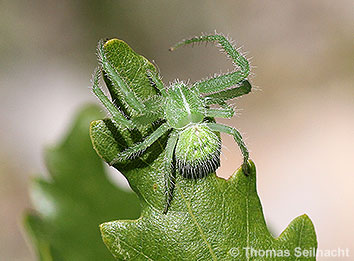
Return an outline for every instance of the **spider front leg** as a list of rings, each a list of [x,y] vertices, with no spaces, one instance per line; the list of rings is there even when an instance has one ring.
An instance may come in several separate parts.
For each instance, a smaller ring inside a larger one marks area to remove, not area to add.
[[[164,123],[154,131],[151,135],[146,138],[141,142],[134,145],[119,153],[116,158],[115,158],[108,164],[113,165],[118,162],[134,158],[141,154],[143,152],[162,136],[164,134],[170,129],[170,126],[166,123]]]
[[[169,137],[166,147],[164,159],[165,171],[165,186],[166,204],[163,211],[163,214],[166,214],[170,206],[175,186],[176,171],[173,160],[174,158],[174,153],[175,149],[178,139],[178,133],[176,132],[172,132]]]
[[[247,94],[251,91],[251,85],[248,80],[244,80],[239,86],[229,89],[225,90],[205,96],[204,97],[206,104],[206,105],[219,104],[220,104],[220,101],[226,101]]]
[[[251,87],[250,83],[246,80],[245,79],[240,86],[230,89],[226,90],[216,93],[205,96],[204,99],[205,105],[207,106],[215,104],[219,105],[222,107],[219,109],[209,109],[209,107],[206,111],[206,115],[209,117],[213,117],[230,118],[234,115],[234,109],[229,105],[224,101],[226,101],[245,94],[249,93],[251,89]]]
[[[233,61],[234,64],[239,67],[240,70],[236,71],[226,74],[215,77],[207,80],[195,83],[193,87],[198,90],[202,93],[208,93],[217,92],[223,90],[236,84],[242,81],[248,77],[250,69],[247,59],[242,56],[235,48],[224,36],[220,35],[205,35],[207,36],[194,37],[190,39],[184,40],[178,43],[174,46],[169,49],[172,51],[181,46],[197,43],[204,42],[217,42],[226,53]]]
[[[103,92],[99,86],[99,78],[101,73],[101,69],[97,69],[93,76],[93,80],[92,81],[93,85],[92,90],[104,106],[109,112],[112,116],[112,117],[115,122],[116,123],[125,127],[131,129],[135,127],[133,123],[124,117],[123,115],[108,98]]]
[[[216,123],[207,123],[207,125],[210,129],[214,131],[226,133],[233,136],[238,145],[239,146],[243,156],[243,162],[242,166],[243,172],[247,177],[249,174],[249,168],[248,163],[249,153],[247,148],[244,142],[243,141],[241,134],[235,129],[231,127],[224,125]]]
[[[209,107],[206,111],[206,116],[216,118],[231,118],[235,113],[234,109],[224,101],[230,100],[236,97],[249,93],[251,90],[251,84],[246,80],[242,82],[242,84],[238,87],[237,87],[223,91],[211,94],[204,97],[204,102],[206,106],[212,105],[213,104],[217,104],[221,106],[221,108],[219,109],[209,109]]]
[[[151,71],[149,69],[147,72],[147,75],[149,78],[159,91],[163,97],[165,97],[167,96],[167,92],[165,88],[164,87],[162,80],[159,78],[160,77]]]
[[[145,108],[141,102],[125,81],[120,75],[118,71],[116,69],[111,63],[106,56],[106,54],[104,50],[104,43],[101,39],[101,41],[99,41],[97,49],[98,57],[103,69],[107,76],[114,86],[118,88],[122,95],[122,99],[134,110],[138,112],[143,112]]]

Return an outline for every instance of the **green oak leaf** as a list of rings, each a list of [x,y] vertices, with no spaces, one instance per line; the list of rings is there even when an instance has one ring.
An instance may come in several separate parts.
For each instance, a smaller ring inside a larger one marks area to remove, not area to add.
[[[104,242],[117,259],[144,260],[247,260],[246,249],[283,251],[285,255],[289,251],[290,256],[287,260],[315,260],[315,257],[297,259],[296,255],[300,249],[311,251],[317,248],[316,234],[311,220],[305,215],[295,218],[278,238],[273,238],[267,228],[264,218],[261,204],[256,191],[256,171],[254,165],[251,161],[251,173],[247,178],[240,169],[227,180],[217,177],[214,173],[205,178],[196,180],[186,179],[178,175],[176,181],[176,187],[170,209],[166,215],[162,214],[165,201],[164,190],[163,152],[154,161],[136,169],[122,170],[133,189],[139,195],[142,205],[142,214],[138,220],[114,221],[102,224],[101,229]],[[114,141],[114,136],[105,125],[104,121],[94,121],[91,126],[91,134],[99,154],[108,162],[120,149]],[[239,251],[237,257],[232,255],[233,251]],[[265,260],[261,258],[250,258],[250,260]],[[268,260],[285,260],[280,257]]]
[[[165,203],[164,184],[164,149],[166,145],[166,135],[148,149],[137,159],[117,163],[113,166],[124,174],[130,185],[139,198],[142,206],[142,212],[140,218],[133,220],[110,221],[101,225],[101,231],[104,242],[115,258],[122,260],[282,260],[315,260],[315,257],[298,256],[300,250],[313,251],[317,248],[316,234],[311,220],[305,215],[295,218],[278,238],[274,238],[268,231],[264,218],[261,204],[256,191],[256,172],[254,163],[250,162],[251,173],[246,177],[240,169],[227,180],[218,177],[214,173],[203,179],[186,179],[177,173],[175,190],[171,206],[167,214],[162,214]],[[90,131],[93,147],[105,162],[111,162],[117,154],[150,134],[156,126],[130,131],[122,128],[109,119],[92,121]],[[146,76],[144,70],[148,67],[152,70],[151,64],[137,54],[127,45],[118,40],[106,42],[106,51],[125,81],[133,83],[131,87],[140,99],[151,97],[156,92],[146,80]],[[119,106],[124,106],[124,99],[109,81],[105,79],[113,100],[122,111],[130,111]],[[247,249],[275,251],[276,255],[270,258],[247,256]],[[132,79],[145,79],[140,84]]]
[[[38,260],[73,260],[77,261],[84,260],[115,260],[107,250],[102,241],[99,230],[99,224],[117,218],[125,219],[138,217],[140,212],[139,202],[135,194],[113,185],[108,179],[102,161],[92,148],[88,128],[91,120],[102,118],[102,114],[97,106],[88,106],[77,115],[69,132],[60,144],[46,150],[45,155],[45,160],[49,173],[48,179],[38,178],[33,180],[30,194],[36,211],[28,211],[25,216],[25,227],[36,249]]]

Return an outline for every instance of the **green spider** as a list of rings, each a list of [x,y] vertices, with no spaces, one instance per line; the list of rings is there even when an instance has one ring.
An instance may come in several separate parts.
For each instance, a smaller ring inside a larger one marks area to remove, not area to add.
[[[150,71],[145,72],[151,83],[157,90],[158,94],[152,98],[142,102],[120,76],[105,55],[103,40],[98,44],[98,55],[102,70],[116,88],[119,88],[127,103],[137,114],[131,118],[127,118],[108,98],[99,87],[99,80],[100,70],[94,75],[93,86],[93,92],[108,110],[116,124],[130,129],[158,122],[162,122],[160,126],[150,135],[141,142],[134,145],[119,153],[109,164],[112,165],[118,162],[134,158],[140,155],[163,135],[169,133],[164,156],[166,203],[163,213],[166,214],[171,203],[175,184],[176,170],[185,178],[197,179],[202,178],[215,171],[220,165],[220,155],[221,145],[220,132],[232,135],[240,148],[243,156],[243,162],[242,166],[244,174],[248,175],[248,162],[249,154],[240,134],[235,128],[214,122],[214,118],[218,117],[225,118],[231,118],[234,114],[234,110],[225,101],[251,92],[251,86],[247,79],[249,72],[249,63],[233,46],[223,35],[216,35],[207,35],[184,40],[178,43],[170,49],[171,51],[181,46],[201,42],[216,42],[232,60],[237,69],[231,72],[189,85],[183,82],[177,81],[166,88],[158,75]],[[220,108],[211,108],[210,105],[218,105]]]

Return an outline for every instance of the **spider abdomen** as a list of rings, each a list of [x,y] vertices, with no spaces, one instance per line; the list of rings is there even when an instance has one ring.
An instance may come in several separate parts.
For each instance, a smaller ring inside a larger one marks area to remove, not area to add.
[[[215,172],[220,165],[220,155],[221,143],[220,136],[204,124],[197,124],[188,127],[180,132],[178,142],[175,149],[176,164],[180,174],[186,178],[201,178],[206,176],[211,173]]]

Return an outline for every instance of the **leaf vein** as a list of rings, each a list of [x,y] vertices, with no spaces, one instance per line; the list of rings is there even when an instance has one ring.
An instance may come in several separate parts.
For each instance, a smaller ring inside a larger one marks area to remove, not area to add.
[[[197,221],[195,216],[192,211],[191,207],[189,203],[186,199],[179,185],[177,183],[176,186],[178,189],[184,201],[185,202],[189,213],[192,218],[193,221],[197,227],[200,233],[201,237],[206,244],[211,255],[213,260],[217,260],[217,259],[214,252],[213,251],[210,244],[207,239],[201,227]]]

